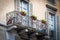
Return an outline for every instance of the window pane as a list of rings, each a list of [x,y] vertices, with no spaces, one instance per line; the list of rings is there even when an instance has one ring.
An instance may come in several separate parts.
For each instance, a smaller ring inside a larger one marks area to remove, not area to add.
[[[20,3],[21,7],[20,5],[20,10],[25,11],[26,13],[30,13],[28,12],[29,10],[29,6],[28,5],[30,4],[26,3],[28,2],[22,1]]]

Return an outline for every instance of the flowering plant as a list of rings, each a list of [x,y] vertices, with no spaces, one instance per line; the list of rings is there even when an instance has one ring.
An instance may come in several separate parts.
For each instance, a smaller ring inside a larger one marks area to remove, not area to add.
[[[22,16],[26,16],[26,12],[24,11],[20,11],[20,13]]]
[[[36,20],[38,18],[36,16],[32,15],[31,18],[32,20]]]
[[[42,19],[41,22],[45,24],[46,24],[46,20]]]

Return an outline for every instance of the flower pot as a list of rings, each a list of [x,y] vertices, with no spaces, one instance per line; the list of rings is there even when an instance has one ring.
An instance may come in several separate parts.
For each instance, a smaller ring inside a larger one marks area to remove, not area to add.
[[[34,20],[38,19],[34,16],[31,16],[32,21],[33,20]]]
[[[23,16],[26,16],[26,13],[22,11],[19,13]]]
[[[45,20],[41,20],[42,23],[46,24],[46,21]]]

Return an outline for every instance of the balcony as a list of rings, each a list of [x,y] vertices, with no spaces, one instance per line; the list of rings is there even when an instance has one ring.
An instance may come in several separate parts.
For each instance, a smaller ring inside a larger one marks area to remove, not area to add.
[[[7,14],[7,25],[11,26],[11,25],[16,25],[17,27],[15,30],[17,30],[17,32],[22,38],[29,40],[27,39],[28,37],[23,37],[26,36],[28,34],[28,35],[35,34],[38,35],[37,37],[40,35],[40,36],[42,35],[43,36],[47,34],[47,31],[48,29],[45,28],[48,28],[46,27],[46,24],[43,24],[43,23],[42,24],[40,20],[32,20],[31,17],[29,15],[23,16],[20,14],[20,12],[17,11],[10,12]],[[21,35],[23,34],[26,34],[22,37]],[[25,31],[27,31],[25,32]],[[38,34],[40,34],[38,35]],[[22,30],[22,31],[21,31]],[[26,32],[27,32],[27,33]]]
[[[46,28],[46,24],[41,23],[41,21],[39,20],[32,20],[30,16],[29,15],[23,16],[19,13],[21,12],[15,11],[8,13],[7,16],[7,21],[8,25],[16,24],[17,25],[22,25],[22,27],[28,27],[35,28],[37,30],[41,30]],[[10,19],[10,23],[8,23],[9,21]]]
[[[24,40],[26,39],[26,40],[30,40],[30,37],[32,37],[33,38],[35,37],[40,40],[41,39],[41,40],[44,39],[45,36],[47,36],[47,31],[49,30],[47,29],[46,24],[43,24],[40,20],[32,20],[31,17],[29,15],[23,16],[20,14],[20,12],[17,11],[12,11],[12,12],[7,13],[7,24],[9,28],[8,28],[8,31],[12,31],[10,29],[13,28],[14,30],[16,30],[19,36]],[[15,28],[13,27],[14,24]],[[34,34],[34,37],[33,37]],[[17,26],[17,28],[16,27]],[[11,25],[12,25],[12,26]],[[16,25],[16,26],[15,25]],[[42,39],[41,39],[42,38]]]

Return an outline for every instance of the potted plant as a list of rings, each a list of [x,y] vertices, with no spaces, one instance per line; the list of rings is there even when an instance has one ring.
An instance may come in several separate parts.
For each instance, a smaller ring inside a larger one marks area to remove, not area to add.
[[[38,18],[36,16],[32,15],[31,18],[32,20],[36,20]]]
[[[12,19],[10,19],[7,21],[7,25],[12,24]]]
[[[41,20],[41,24],[42,23],[46,24],[46,20]]]
[[[26,12],[24,11],[20,11],[20,13],[22,16],[26,16]]]

